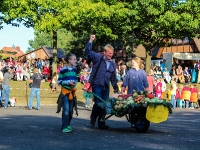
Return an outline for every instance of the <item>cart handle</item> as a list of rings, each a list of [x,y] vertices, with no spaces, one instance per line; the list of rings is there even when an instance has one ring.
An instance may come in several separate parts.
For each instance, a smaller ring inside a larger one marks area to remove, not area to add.
[[[92,92],[91,92],[87,89],[82,88],[82,90],[87,92],[90,93],[91,93],[102,101],[105,102],[105,100],[104,100]]]

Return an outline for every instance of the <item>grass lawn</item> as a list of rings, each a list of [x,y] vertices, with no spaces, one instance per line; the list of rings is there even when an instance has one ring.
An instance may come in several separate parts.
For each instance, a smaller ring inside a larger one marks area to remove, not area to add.
[[[29,100],[30,93],[30,89],[27,84],[26,86],[26,81],[21,81],[23,82],[17,81],[10,81],[10,85],[11,89],[10,98],[15,97],[16,97],[17,103],[16,101],[16,106],[25,105],[25,107],[27,103],[27,99]],[[42,82],[41,85],[41,105],[56,105],[57,99],[59,95],[59,93],[56,93],[50,94],[51,91],[49,87],[49,82]],[[82,87],[83,89],[83,84],[79,83],[77,85],[77,90],[76,95],[79,103],[84,103],[85,101],[85,99],[83,98],[83,94]],[[33,106],[34,106],[36,102],[36,96],[34,97]],[[200,88],[200,84],[197,84],[196,83],[198,91]],[[171,87],[170,86],[170,84],[167,84],[167,88]],[[113,92],[112,87],[110,93],[112,94]],[[26,87],[27,85],[27,89]],[[29,96],[26,96],[27,95]]]
[[[11,92],[10,93],[10,100],[12,97],[16,97],[16,106],[25,105],[26,107],[27,102],[27,98],[29,101],[30,93],[30,89],[26,83],[26,81],[21,81],[23,82],[17,81],[10,81]],[[57,100],[59,95],[59,93],[55,93],[55,91],[52,95],[50,92],[51,92],[48,82],[42,82],[41,85],[41,105],[56,105]],[[83,84],[79,83],[77,85],[77,93],[76,91],[77,98],[79,102],[80,103],[82,103],[86,100],[81,96],[83,95],[83,91],[81,89],[83,88]],[[36,96],[34,97],[33,106],[34,106],[36,102]],[[60,89],[59,90],[60,92]],[[26,96],[27,95],[29,96]]]

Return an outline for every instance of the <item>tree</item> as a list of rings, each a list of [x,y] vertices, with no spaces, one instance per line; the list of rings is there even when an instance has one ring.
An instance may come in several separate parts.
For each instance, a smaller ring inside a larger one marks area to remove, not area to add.
[[[187,3],[181,3],[177,0],[125,0],[121,1],[115,0],[69,0],[65,1],[57,0],[21,0],[15,1],[3,0],[9,9],[3,14],[5,15],[4,19],[8,22],[13,19],[17,19],[18,22],[23,22],[27,27],[32,26],[39,33],[45,32],[46,33],[51,33],[53,38],[54,58],[53,63],[56,63],[57,33],[58,29],[64,28],[68,31],[72,32],[74,37],[78,39],[81,37],[81,40],[88,39],[90,34],[96,34],[97,36],[96,47],[103,45],[106,43],[117,43],[114,41],[122,41],[123,45],[130,48],[141,44],[146,48],[147,56],[146,69],[150,68],[149,61],[150,61],[152,48],[156,46],[160,47],[172,44],[171,43],[171,38],[175,38],[182,39],[186,36],[191,38],[199,34],[199,2],[196,0],[187,0]],[[83,43],[78,43],[78,46],[83,47]],[[189,26],[185,25],[189,23]]]
[[[72,52],[76,54],[77,56],[81,56],[80,51],[81,48],[82,50],[84,46],[79,46],[79,44],[83,43],[82,38],[82,37],[77,38],[70,32],[65,29],[59,29],[58,32],[58,36],[57,45],[58,45],[57,47],[62,49],[65,54]],[[34,49],[37,49],[43,46],[47,46],[51,47],[53,46],[52,43],[53,38],[52,37],[52,33],[44,33],[44,32],[35,35],[34,39],[29,41],[29,45]]]
[[[39,33],[51,33],[53,38],[52,44],[53,46],[53,60],[52,64],[53,68],[53,72],[56,71],[57,65],[57,33],[58,29],[64,28],[62,22],[63,16],[62,14],[64,13],[63,8],[68,7],[68,4],[71,8],[71,2],[73,1],[72,5],[77,3],[73,3],[77,1],[78,0],[69,0],[65,1],[57,0],[18,0],[16,1],[4,0],[4,5],[8,8],[7,11],[4,11],[4,20],[8,22],[9,23],[13,23],[14,18],[17,22],[21,23],[27,27],[33,27],[36,32],[36,34]]]

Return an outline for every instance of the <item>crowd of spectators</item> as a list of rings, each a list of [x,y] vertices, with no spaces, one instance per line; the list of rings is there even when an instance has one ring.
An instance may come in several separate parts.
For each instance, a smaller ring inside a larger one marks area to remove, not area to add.
[[[47,82],[51,82],[52,78],[52,68],[50,62],[50,60],[46,58],[44,59],[37,58],[35,59],[29,59],[23,58],[21,59],[19,58],[15,60],[13,59],[15,58],[9,57],[3,60],[0,56],[0,69],[4,74],[4,68],[8,67],[11,68],[14,76],[13,75],[13,80],[16,81],[21,81],[29,79],[33,75],[33,71],[35,67],[36,68],[40,71],[39,72],[43,77],[43,81]],[[59,72],[61,67],[62,68],[65,64],[65,60],[61,60],[58,64],[57,69],[57,75]]]
[[[183,60],[175,59],[169,71],[167,66],[165,58],[158,67],[154,61],[150,66],[150,70],[146,72],[148,83],[149,81],[149,90],[158,97],[165,97],[162,95],[168,95],[168,99],[173,99],[169,94],[172,90],[176,83],[177,90],[178,89],[181,91],[178,87],[177,83],[187,84],[188,83],[200,83],[200,63],[198,60],[192,64]],[[52,72],[50,62],[47,58],[43,59],[37,58],[39,59],[19,59],[15,60],[11,57],[4,59],[0,58],[0,69],[4,74],[4,68],[8,67],[13,70],[13,80],[18,81],[26,80],[30,78],[33,74],[33,68],[37,68],[42,76],[44,82],[51,82],[52,88],[51,93],[54,91],[58,92],[57,80],[60,69],[67,63],[64,58],[59,61],[57,68],[57,72]],[[79,80],[82,84],[87,85],[92,69],[92,62],[88,64],[87,60],[84,60],[80,57],[77,63],[77,68],[79,72]],[[126,62],[122,61],[117,62],[116,73],[116,77],[118,81],[119,92],[121,92],[122,86],[123,81],[129,69],[127,67]],[[166,83],[172,85],[173,88],[167,89]],[[90,103],[88,99],[86,99],[87,103],[85,106],[88,107],[89,103]],[[176,102],[176,106],[178,106],[178,99]],[[126,89],[122,92],[127,93]],[[189,107],[190,102],[187,106]]]

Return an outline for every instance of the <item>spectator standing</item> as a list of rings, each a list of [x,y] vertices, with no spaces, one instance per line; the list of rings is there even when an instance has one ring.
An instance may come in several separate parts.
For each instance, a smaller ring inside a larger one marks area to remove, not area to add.
[[[156,97],[161,98],[162,92],[162,85],[161,78],[158,78],[155,86],[155,91]]]
[[[51,88],[51,93],[55,92],[54,91],[54,89],[57,93],[58,91],[58,83],[57,85],[58,80],[58,76],[56,72],[54,72],[52,76],[51,85],[52,83]]]
[[[153,86],[155,81],[154,80],[154,75],[153,77],[150,71],[147,71],[147,79],[149,87],[148,86],[148,91],[151,93],[153,93]]]
[[[186,83],[182,90],[181,95],[181,99],[184,100],[185,106],[185,108],[189,108],[189,103],[191,95],[191,91],[190,88],[187,83]]]
[[[0,107],[4,106],[2,104],[2,98],[3,100],[2,94],[3,86],[2,88],[3,80],[3,74],[1,70],[0,71]]]
[[[181,98],[181,94],[183,87],[184,86],[181,85],[177,86],[176,95],[175,97],[177,102],[177,108],[178,108],[182,109],[183,103],[184,102]]]
[[[24,64],[18,63],[16,67],[16,68],[17,81],[22,81],[23,79],[23,66],[22,65]]]
[[[42,79],[42,75],[40,74],[38,69],[36,68],[34,68],[33,73],[34,73],[30,80],[28,81],[33,84],[32,85],[32,86],[31,88],[29,102],[27,110],[32,110],[32,104],[34,97],[35,93],[36,94],[37,102],[36,108],[34,109],[39,110],[40,110],[40,87]]]
[[[48,58],[46,57],[48,56],[45,56],[44,63],[44,67],[48,65],[50,66],[50,62]]]
[[[51,70],[48,64],[44,67],[42,74],[44,76],[45,82],[48,82],[49,76],[50,78]]]
[[[193,68],[192,71],[192,81],[190,82],[195,83],[197,82],[198,74],[198,61],[195,62],[197,63],[195,63]]]
[[[127,69],[126,65],[122,65],[121,70],[120,68],[120,73],[122,81],[123,81],[126,75],[128,70]]]
[[[194,104],[196,104],[198,101],[198,90],[195,83],[193,86],[191,83],[191,88],[190,89],[191,93],[190,102],[190,108],[193,109],[194,109]],[[195,105],[195,106],[196,106],[197,105]]]
[[[3,75],[3,79],[2,88],[3,88],[1,100],[1,102],[4,96],[5,93],[6,97],[4,105],[4,108],[7,108],[9,99],[10,99],[10,81],[13,77],[13,72],[12,74],[13,70],[9,67],[6,67],[4,77]]]
[[[115,92],[115,93],[119,91],[118,90],[116,75],[116,64],[112,61],[112,57],[114,53],[114,48],[110,45],[106,45],[104,48],[104,53],[103,55],[92,51],[92,43],[95,38],[95,35],[91,35],[89,40],[86,46],[85,52],[86,54],[93,62],[92,72],[91,72],[89,81],[92,86],[92,92],[98,96],[97,98],[95,95],[94,99],[94,103],[91,115],[90,128],[94,128],[95,123],[97,118],[98,118],[98,125],[99,129],[107,129],[109,128],[102,119],[104,118],[106,114],[106,110],[101,108],[101,107],[97,104],[102,103],[102,99],[107,100],[109,96],[110,88],[110,80]],[[99,97],[102,98],[100,99],[98,98]]]
[[[40,74],[42,73],[42,67],[43,69],[42,65],[42,62],[40,58],[38,58],[36,62],[36,66]]]
[[[121,76],[117,67],[116,68],[116,74],[117,82],[121,81]]]
[[[14,67],[15,65],[14,59],[11,57],[9,57],[6,62],[6,64],[10,64],[10,67]]]
[[[161,78],[160,81],[161,79],[162,87],[162,93],[166,91],[167,87],[165,80],[165,78]]]
[[[176,108],[176,93],[177,87],[176,82],[172,81],[171,86],[171,101],[170,101],[173,106],[173,108]]]
[[[85,84],[84,82],[84,89],[87,89],[89,91],[84,91],[83,93],[83,97],[86,99],[85,104],[85,108],[90,108],[90,102],[92,98],[93,100],[93,94],[91,93],[92,91],[92,87],[91,87],[89,82],[87,80]]]

